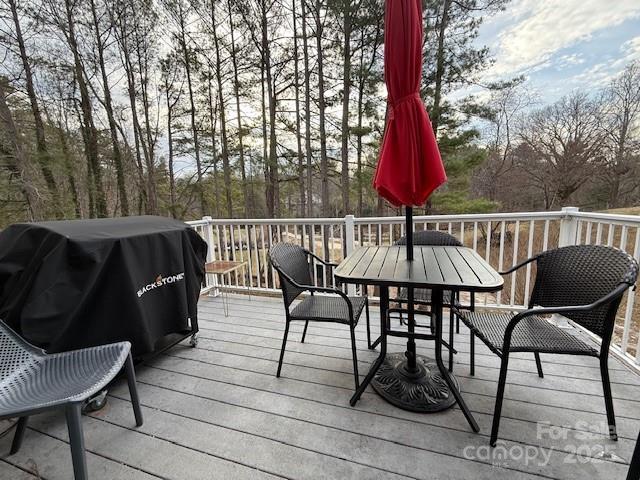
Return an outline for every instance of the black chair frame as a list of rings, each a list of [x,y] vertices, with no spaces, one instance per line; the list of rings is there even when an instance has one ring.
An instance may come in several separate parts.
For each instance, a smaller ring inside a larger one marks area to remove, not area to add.
[[[522,311],[513,316],[509,322],[504,333],[503,345],[500,350],[495,349],[490,343],[484,342],[493,352],[501,358],[501,364],[490,441],[490,446],[495,446],[498,434],[508,366],[512,337],[515,327],[524,319],[535,316],[543,316],[555,314],[573,314],[581,312],[590,312],[602,307],[606,307],[606,317],[599,351],[595,350],[591,353],[555,352],[548,352],[593,356],[599,358],[599,363],[602,380],[606,412],[611,440],[617,440],[615,417],[608,368],[608,356],[613,330],[615,326],[615,317],[623,295],[631,287],[635,288],[635,283],[638,273],[638,263],[629,255],[631,269],[615,288],[607,294],[588,304],[545,307],[536,307],[533,303],[533,294],[527,310]],[[499,274],[508,275],[541,258],[550,251],[546,251],[530,258]],[[474,344],[475,334],[472,326],[468,325],[470,329],[470,373],[474,376]],[[536,366],[539,377],[544,378],[539,351],[531,350],[535,356]],[[466,324],[465,317],[461,317]],[[527,350],[517,350],[521,352]]]
[[[295,298],[287,298],[286,289],[283,289],[286,323],[276,376],[280,377],[290,324],[293,321],[305,321],[301,342],[304,343],[310,319],[291,315],[290,307],[291,304],[300,293],[307,292],[311,295],[317,294],[329,294],[340,297],[346,304],[349,317],[340,322],[335,319],[327,320],[315,318],[310,321],[348,324],[350,330],[355,389],[360,385],[358,369],[355,330],[358,320],[355,316],[352,303],[348,296],[340,289],[299,283],[287,273],[283,269],[270,252],[269,256],[271,264],[279,275],[281,287],[287,283],[299,291]],[[331,269],[338,267],[336,263],[327,261],[306,249],[297,246],[307,257],[307,266],[309,266],[308,258],[312,257]],[[367,341],[369,349],[373,348],[371,342],[368,298],[364,296],[364,305],[366,320]]]

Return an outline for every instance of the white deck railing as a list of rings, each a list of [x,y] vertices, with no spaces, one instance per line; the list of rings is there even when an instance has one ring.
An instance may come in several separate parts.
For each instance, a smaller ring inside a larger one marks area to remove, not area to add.
[[[390,245],[404,235],[404,217],[375,217],[359,218],[349,215],[343,218],[280,219],[214,219],[207,217],[190,223],[209,244],[208,260],[238,260],[248,262],[244,274],[230,274],[220,280],[221,286],[256,292],[278,292],[275,271],[269,266],[267,253],[271,244],[283,241],[298,243],[323,258],[339,262],[355,248],[362,245]],[[576,208],[568,207],[560,211],[542,212],[421,216],[414,217],[414,230],[433,229],[445,231],[457,237],[463,244],[476,250],[497,270],[504,270],[533,255],[551,248],[575,244],[603,244],[621,248],[640,260],[640,216],[581,212]],[[622,303],[616,325],[612,350],[636,368],[640,368],[640,308],[634,291],[628,291]],[[518,310],[527,305],[535,274],[535,267],[528,265],[525,269],[505,278],[505,286],[501,293],[476,295],[476,305],[483,308]],[[325,286],[333,282],[332,278],[319,262],[314,267],[316,284]],[[216,280],[212,278],[208,281],[213,285]]]

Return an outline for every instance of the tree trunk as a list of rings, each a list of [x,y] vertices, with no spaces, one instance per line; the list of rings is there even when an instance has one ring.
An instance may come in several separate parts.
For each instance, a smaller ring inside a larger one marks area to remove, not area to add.
[[[360,77],[358,86],[357,123],[358,132],[357,137],[357,144],[356,148],[357,156],[357,192],[358,196],[357,213],[358,217],[363,217],[363,189],[362,166],[362,155],[363,147],[362,142],[363,108],[365,81],[365,74],[363,70],[365,50],[364,45],[364,30],[362,36],[362,42],[360,59],[359,64],[359,73]]]
[[[213,169],[214,185],[214,195],[215,203],[214,214],[216,217],[220,217],[220,194],[218,173],[217,164],[218,160],[216,142],[216,113],[213,102],[214,98],[212,89],[211,76],[209,76],[207,80],[208,93],[207,100],[208,98],[209,115],[211,138],[211,149],[212,147],[211,161]]]
[[[327,143],[325,125],[325,112],[326,108],[325,99],[325,88],[323,70],[324,57],[322,47],[322,43],[323,23],[320,17],[322,4],[321,0],[316,0],[316,6],[314,14],[315,20],[315,30],[317,54],[318,86],[319,125],[321,172],[321,195],[323,216],[330,217],[328,170]]]
[[[114,162],[116,171],[117,185],[120,197],[121,214],[125,216],[129,216],[129,205],[124,176],[122,156],[121,154],[116,123],[113,112],[112,101],[104,59],[104,45],[102,41],[96,9],[94,0],[90,0],[90,4],[97,49],[99,66],[103,84],[104,96],[104,104],[106,112],[111,136]]]
[[[221,67],[222,69],[220,54],[219,40],[217,34],[215,12],[215,3],[211,0],[211,18],[212,30],[216,59],[215,73],[217,82],[218,96],[218,103],[221,126],[221,142],[224,180],[225,184],[225,195],[228,218],[233,218],[233,208],[231,192],[232,191],[228,144],[226,125],[226,116]]]
[[[227,0],[228,13],[229,17],[231,45],[231,56],[233,68],[234,82],[234,94],[236,103],[237,126],[238,130],[239,164],[241,175],[242,187],[245,200],[244,215],[245,219],[249,217],[249,212],[254,212],[253,198],[252,194],[249,190],[246,177],[244,149],[244,144],[240,103],[239,84],[239,80],[236,48],[235,41],[235,32],[232,11],[231,0]]]
[[[311,135],[311,102],[310,77],[311,73],[309,63],[309,54],[307,30],[306,9],[306,4],[307,0],[301,0],[301,9],[303,40],[303,53],[305,76],[304,74],[305,96],[304,102],[305,104],[305,146],[306,164],[307,186],[307,214],[309,218],[313,218],[313,179],[312,158]]]
[[[341,131],[341,137],[342,141],[341,148],[341,180],[343,215],[350,214],[349,158],[349,106],[351,82],[351,49],[350,45],[351,39],[352,22],[351,13],[351,0],[344,0],[343,24],[344,42],[343,73],[343,101]]]
[[[9,3],[14,23],[15,30],[15,34],[25,75],[26,87],[34,120],[34,125],[36,137],[36,147],[38,155],[39,165],[56,209],[60,207],[58,204],[58,195],[57,186],[51,168],[52,159],[47,145],[44,126],[33,82],[33,77],[30,63],[26,51],[25,43],[20,24],[15,0],[9,0]]]
[[[449,12],[452,0],[445,0],[443,6],[443,11],[440,21],[438,37],[438,44],[436,62],[437,62],[434,95],[434,100],[433,107],[430,113],[431,122],[434,133],[437,137],[437,132],[440,124],[442,88],[444,74],[445,54],[444,43],[446,30],[449,18]]]
[[[85,150],[87,158],[91,171],[91,181],[89,188],[94,195],[96,209],[95,214],[99,217],[107,217],[107,204],[102,179],[102,175],[98,152],[97,132],[94,122],[91,101],[78,48],[75,33],[74,14],[70,0],[65,0],[65,4],[67,20],[68,30],[67,40],[74,59],[74,70],[76,79],[81,95],[81,107],[84,129]]]
[[[295,105],[296,131],[298,170],[299,204],[298,213],[298,217],[304,217],[306,212],[305,201],[305,187],[304,164],[302,149],[301,124],[300,113],[299,82],[299,68],[298,63],[299,59],[297,31],[296,4],[296,0],[292,0],[293,37],[294,51],[294,83]]]
[[[167,119],[167,130],[168,152],[168,166],[169,172],[171,213],[172,217],[176,218],[177,209],[176,200],[176,191],[174,167],[173,133],[172,126],[173,118],[172,120],[173,109],[175,105],[175,102],[171,103],[169,87],[165,89],[166,95]]]
[[[184,16],[182,6],[179,2],[180,44],[182,51],[186,74],[190,105],[190,117],[194,148],[194,153],[196,161],[197,177],[197,189],[200,200],[201,215],[206,215],[208,209],[203,182],[203,173],[200,155],[200,148],[198,136],[198,131],[196,121],[196,111],[191,73],[191,63],[187,46],[185,29]]]
[[[279,196],[276,133],[276,114],[277,100],[272,76],[271,55],[268,34],[267,11],[266,0],[261,0],[261,23],[262,39],[261,46],[263,65],[265,76],[269,110],[269,149],[267,165],[265,172],[267,175],[267,209],[270,217],[280,217],[280,205]]]
[[[28,161],[23,150],[21,140],[6,100],[7,92],[4,78],[0,80],[0,152],[6,152],[13,157],[13,163],[8,157],[6,164],[11,173],[18,179],[28,212],[28,216],[30,220],[41,220],[41,208],[35,185],[29,175],[28,166]]]
[[[142,205],[146,213],[151,213],[148,181],[144,177],[144,169],[142,163],[142,158],[141,149],[144,151],[145,163],[148,156],[146,149],[146,144],[142,135],[137,112],[136,94],[135,87],[135,76],[131,59],[131,54],[128,41],[129,35],[126,25],[127,17],[123,14],[119,19],[119,25],[118,40],[122,57],[122,63],[127,79],[127,90],[131,111],[134,140],[136,162],[138,177],[139,200],[138,211],[139,215],[143,213]],[[123,138],[127,137],[118,124],[118,128]]]
[[[264,59],[264,54],[261,57],[261,107],[263,150],[262,154],[263,162],[263,167],[265,186],[265,196],[266,214],[267,218],[274,218],[272,195],[269,179],[268,144],[267,127],[266,102],[266,93]]]
[[[144,150],[147,169],[148,199],[148,209],[151,214],[157,214],[157,198],[156,177],[155,154],[155,141],[152,135],[153,130],[150,119],[149,108],[149,99],[147,90],[148,80],[148,66],[146,58],[146,50],[141,50],[142,46],[145,41],[145,32],[140,33],[140,28],[136,25],[134,32],[134,36],[136,51],[138,62],[138,70],[145,128],[144,129],[144,134],[146,148]],[[144,135],[141,129],[140,136]]]

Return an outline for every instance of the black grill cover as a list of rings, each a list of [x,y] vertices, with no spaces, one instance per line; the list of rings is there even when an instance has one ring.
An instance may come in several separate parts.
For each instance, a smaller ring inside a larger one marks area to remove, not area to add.
[[[16,224],[0,232],[0,317],[25,338],[50,352],[57,352],[125,340],[132,342],[134,356],[140,356],[154,351],[157,342],[170,333],[184,332],[190,329],[189,318],[197,326],[197,302],[204,275],[207,245],[196,232],[184,223],[162,217],[144,216],[112,219],[82,220]]]

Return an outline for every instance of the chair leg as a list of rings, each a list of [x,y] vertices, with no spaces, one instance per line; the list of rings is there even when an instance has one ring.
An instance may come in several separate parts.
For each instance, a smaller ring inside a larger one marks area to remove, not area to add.
[[[470,331],[470,375],[473,376],[475,375],[475,335],[473,331]]]
[[[282,346],[277,370],[276,377],[280,377],[281,369],[283,361],[283,359],[289,328],[289,323],[290,323],[287,319],[285,329]]]
[[[454,312],[452,307],[450,305],[449,326],[449,372],[453,372],[453,365],[454,343],[454,328],[453,324],[454,318]]]
[[[355,384],[355,389],[358,390],[360,383],[359,378],[356,347],[355,330],[355,326],[350,326],[351,336],[351,343],[352,351],[353,365]]]
[[[368,297],[365,301],[365,305],[366,325],[367,339],[368,345],[368,349],[372,349],[371,337],[370,330],[370,319],[369,310]]]
[[[538,375],[540,378],[544,378],[539,352],[534,352],[536,364]]]
[[[616,425],[613,402],[610,384],[608,368],[608,360],[607,356],[600,357],[600,365],[603,387],[607,417],[610,437],[613,441],[618,439]]]
[[[504,393],[505,387],[508,364],[508,352],[504,352],[501,362],[501,366],[495,404],[492,428],[490,440],[490,445],[494,447],[497,440],[499,427]]]
[[[303,331],[302,340],[301,338],[301,343],[304,343],[307,331],[309,321],[307,320],[306,319],[305,324]]]
[[[68,405],[65,409],[66,419],[68,428],[71,451],[73,466],[75,480],[87,480],[88,476],[86,460],[84,440],[81,422],[81,404],[75,403]]]
[[[10,455],[12,455],[18,452],[22,444],[28,420],[28,416],[24,416],[19,418],[14,435],[13,441],[11,446]]]
[[[129,353],[125,365],[125,369],[129,391],[133,407],[136,424],[139,427],[143,425],[143,417],[141,409],[140,402],[137,390],[135,371],[132,358],[131,353]]]

